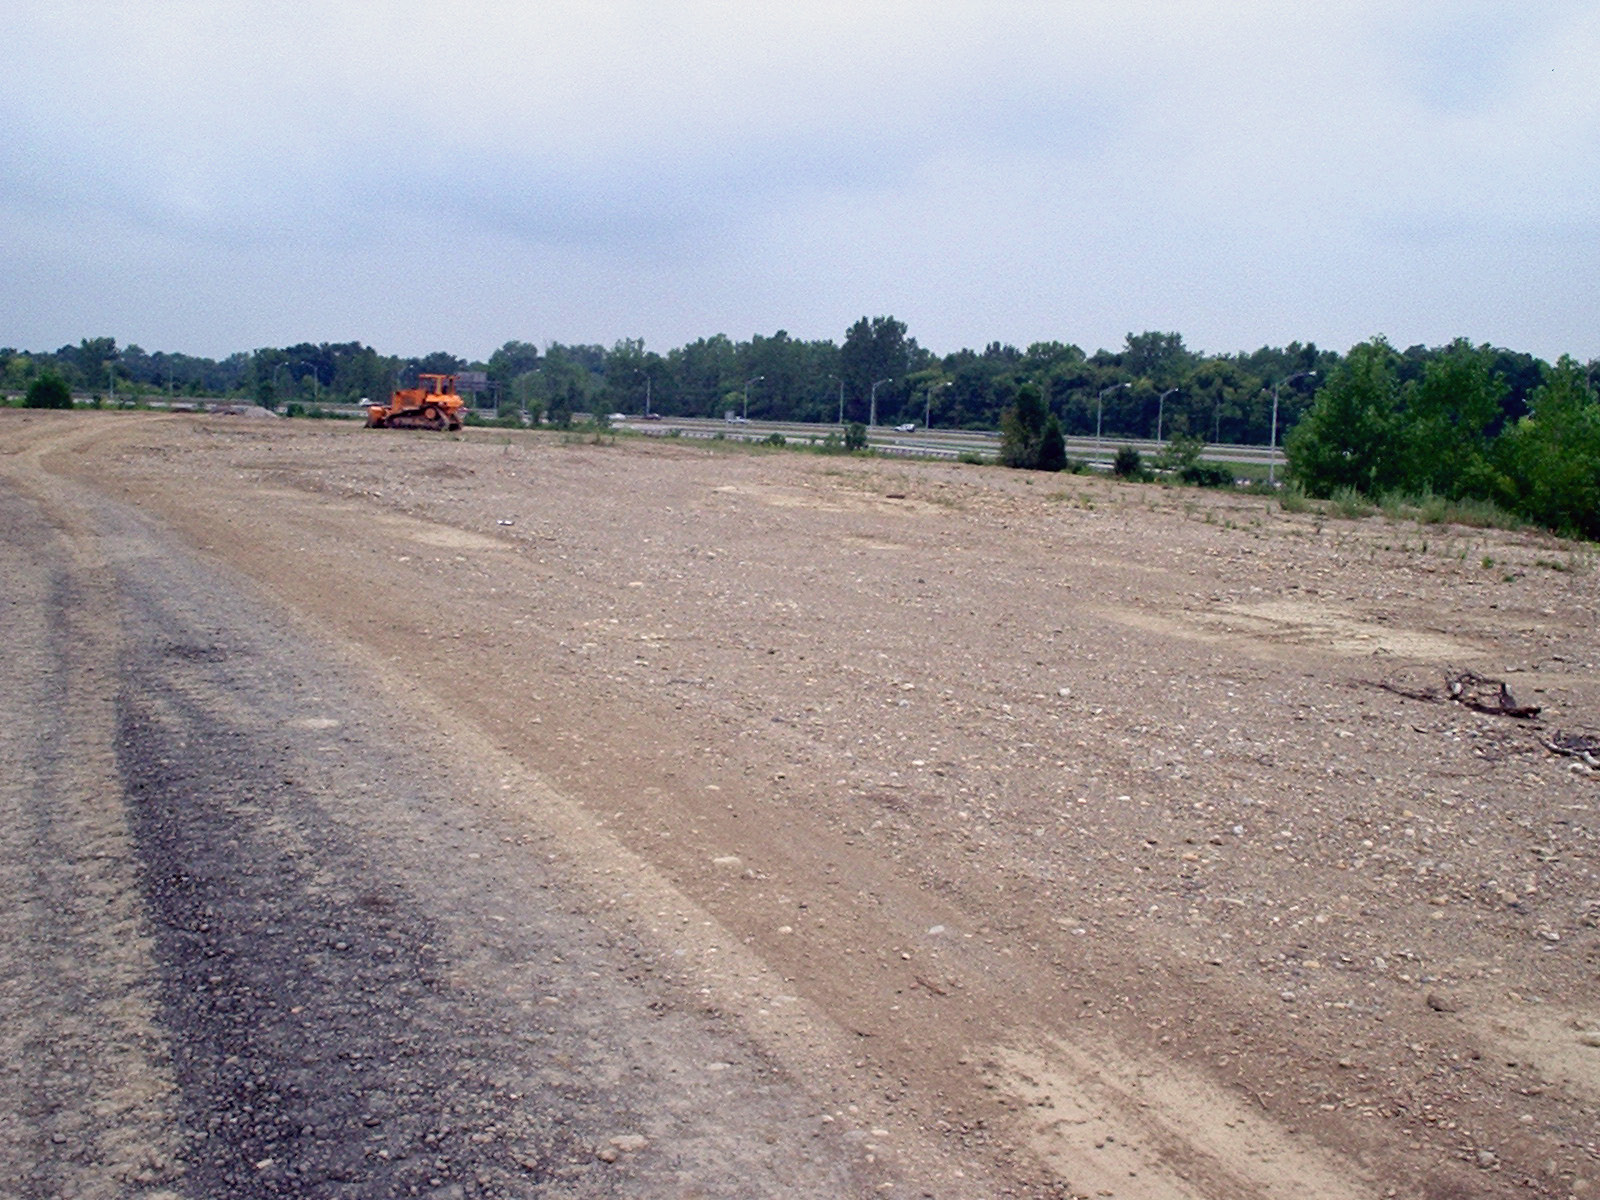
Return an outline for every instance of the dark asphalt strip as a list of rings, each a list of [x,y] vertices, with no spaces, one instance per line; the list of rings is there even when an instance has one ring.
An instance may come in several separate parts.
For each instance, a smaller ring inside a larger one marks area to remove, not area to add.
[[[555,1125],[545,1145],[515,1163],[501,1138],[508,1104],[477,1067],[492,1050],[493,1032],[463,1018],[462,1005],[449,996],[429,922],[330,828],[290,848],[270,828],[283,820],[303,830],[318,825],[314,802],[288,781],[296,767],[256,733],[219,720],[166,678],[175,650],[155,647],[130,672],[121,712],[119,747],[164,981],[163,992],[190,1138],[188,1189],[197,1197],[426,1195],[453,1183],[472,1196],[526,1187],[558,1165],[593,1157]],[[358,889],[319,887],[318,878],[364,881]]]
[[[437,932],[418,906],[329,819],[284,728],[304,682],[284,663],[260,661],[261,648],[215,632],[216,622],[184,616],[195,608],[167,603],[135,584],[119,709],[118,752],[156,945],[161,994],[183,1105],[188,1168],[183,1190],[196,1197],[522,1196],[557,1176],[573,1182],[598,1170],[573,1114],[594,1105],[575,1082],[543,1088],[535,1122],[493,1078],[501,1030],[452,987]]]

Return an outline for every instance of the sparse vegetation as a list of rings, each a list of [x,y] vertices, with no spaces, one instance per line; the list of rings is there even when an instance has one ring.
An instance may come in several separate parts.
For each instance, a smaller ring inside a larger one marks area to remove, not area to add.
[[[1336,490],[1331,498],[1331,511],[1337,516],[1348,519],[1357,519],[1370,515],[1373,510],[1372,505],[1361,492],[1352,486],[1346,485]]]

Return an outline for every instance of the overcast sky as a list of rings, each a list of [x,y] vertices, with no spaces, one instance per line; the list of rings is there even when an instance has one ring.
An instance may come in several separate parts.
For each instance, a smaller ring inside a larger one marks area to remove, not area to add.
[[[1545,356],[1600,357],[1600,5],[1593,0],[1015,1],[526,0],[521,3],[7,0],[0,22],[0,344],[44,350],[88,336],[206,355],[302,341],[361,341],[395,355],[442,349],[479,359],[507,340],[607,343],[638,336],[659,352],[717,332],[839,339],[856,317],[894,314],[932,351],[1051,340],[1115,349],[1128,331],[1180,331],[1191,348],[1219,353],[1306,340],[1338,351],[1380,332],[1400,346],[1463,337]]]

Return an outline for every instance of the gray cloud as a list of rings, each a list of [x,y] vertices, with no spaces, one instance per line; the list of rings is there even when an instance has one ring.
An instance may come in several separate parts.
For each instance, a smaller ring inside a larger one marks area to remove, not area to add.
[[[836,337],[860,313],[896,312],[932,348],[1051,338],[1114,346],[1129,329],[1181,329],[1195,346],[1227,350],[1302,338],[1341,348],[1380,329],[1400,343],[1464,336],[1542,353],[1600,354],[1592,285],[1597,256],[1600,14],[1580,3],[1328,3],[1303,12],[1268,3],[812,3],[776,12],[736,3],[353,4],[159,3],[59,7],[20,0],[0,20],[15,66],[0,82],[1,341],[43,347],[95,333],[207,354],[304,337],[361,339],[398,352],[446,345],[480,356],[508,337],[591,341],[641,335],[660,348],[717,331]],[[448,313],[400,297],[442,263],[467,278]]]

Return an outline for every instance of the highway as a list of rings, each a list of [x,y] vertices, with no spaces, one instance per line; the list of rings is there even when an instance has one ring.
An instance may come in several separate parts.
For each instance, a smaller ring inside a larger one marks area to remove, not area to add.
[[[664,417],[657,419],[630,416],[612,423],[614,427],[650,435],[707,438],[760,442],[777,432],[790,442],[818,444],[830,436],[842,436],[842,427],[832,424],[750,420],[746,422],[706,418]],[[881,425],[867,430],[869,447],[882,454],[954,459],[965,453],[992,458],[999,452],[1000,436],[997,432],[945,429],[902,431]],[[1153,439],[1070,437],[1066,440],[1068,456],[1107,466],[1121,446],[1130,445],[1148,458],[1160,453],[1166,444]],[[1208,444],[1201,453],[1202,460],[1224,463],[1265,465],[1285,462],[1282,450],[1253,445]]]

